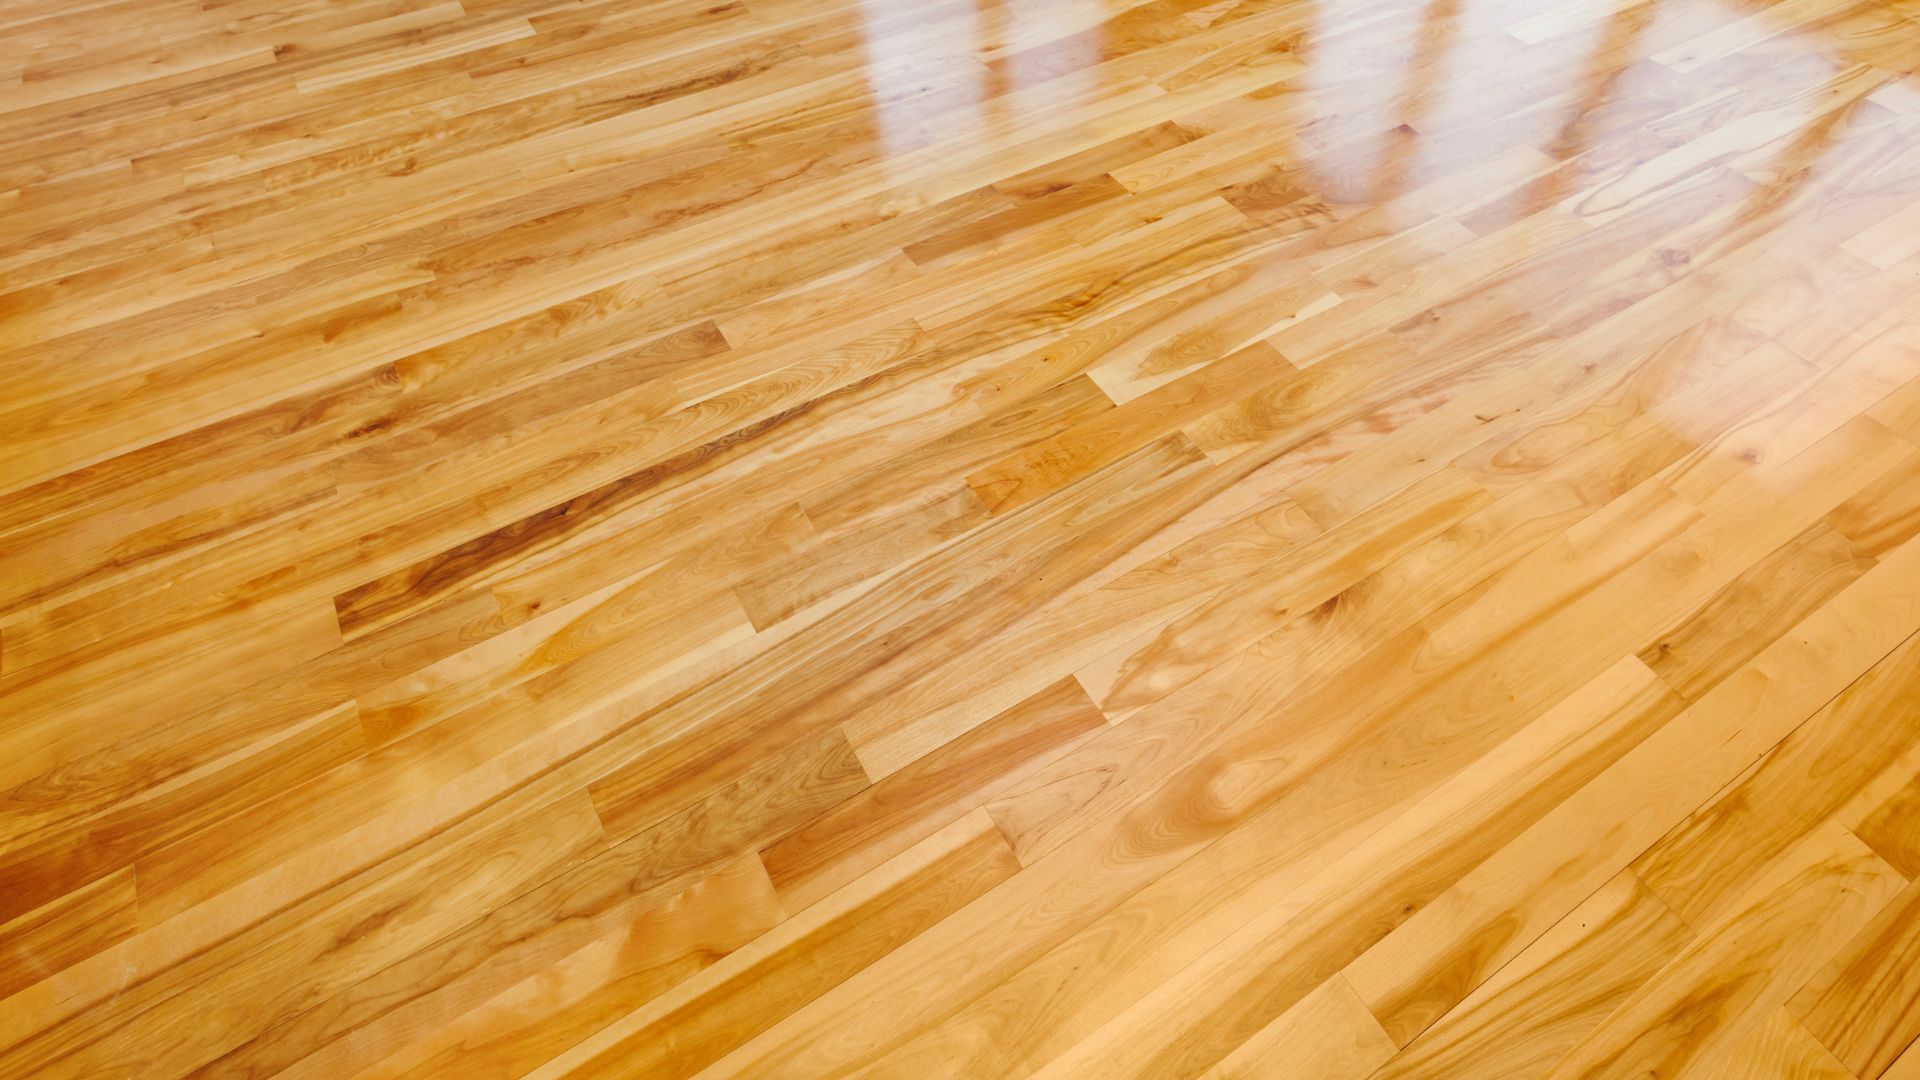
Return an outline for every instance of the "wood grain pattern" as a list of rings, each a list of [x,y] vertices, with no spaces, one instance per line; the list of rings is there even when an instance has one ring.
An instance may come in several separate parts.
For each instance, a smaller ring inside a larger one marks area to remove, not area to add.
[[[1192,1078],[1920,1076],[1920,45],[1914,0],[0,0],[0,1076]]]
[[[1875,1075],[1886,1069],[1920,1032],[1920,987],[1915,984],[1914,952],[1920,945],[1915,932],[1916,905],[1920,903],[1920,888],[1909,886],[1788,1003],[1788,1010],[1820,1037],[1855,1074]]]

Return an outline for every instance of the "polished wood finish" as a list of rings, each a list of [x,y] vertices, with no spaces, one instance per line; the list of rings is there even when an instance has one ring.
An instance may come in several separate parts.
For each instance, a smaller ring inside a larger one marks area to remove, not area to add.
[[[1920,21],[1906,0],[0,0],[0,1074],[9,1077],[1444,1077],[1920,1077]]]

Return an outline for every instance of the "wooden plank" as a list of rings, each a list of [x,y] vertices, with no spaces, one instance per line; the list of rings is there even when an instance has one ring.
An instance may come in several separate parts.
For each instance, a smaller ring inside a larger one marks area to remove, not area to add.
[[[1840,1059],[1854,1075],[1873,1076],[1887,1070],[1920,1033],[1920,984],[1915,981],[1915,954],[1920,948],[1920,886],[1909,885],[1786,1004],[1789,1012]]]
[[[1704,802],[1900,643],[1900,621],[1875,623],[1866,617],[1912,589],[1911,571],[1897,562],[1876,569],[1678,716],[1510,845],[1478,867],[1350,967],[1346,975],[1382,1022],[1400,1040],[1410,1039],[1449,1010],[1597,887],[1612,879]]]
[[[1905,786],[1881,804],[1855,828],[1855,832],[1884,859],[1911,879],[1920,879],[1920,774],[1916,774]]]
[[[139,926],[131,867],[124,867],[71,890],[44,905],[0,924],[0,995],[9,995],[137,933]]]
[[[1755,651],[1819,606],[1874,565],[1874,559],[1859,552],[1847,538],[1822,523],[1808,530],[1742,574],[1680,626],[1640,653],[1641,659],[1681,694],[1695,699],[1742,665]]]
[[[1732,784],[1634,860],[1635,872],[1665,903],[1693,925],[1701,925],[1742,892],[1746,881],[1802,835],[1812,822],[1822,822],[1840,810],[1849,796],[1894,762],[1915,739],[1914,719],[1902,715],[1902,702],[1911,701],[1920,685],[1920,638],[1909,638],[1753,764]],[[1790,803],[1779,802],[1790,791]]]
[[[1904,882],[1846,832],[1831,827],[1810,833],[1802,843],[1780,857],[1723,917],[1700,928],[1698,939],[1632,993],[1545,1075],[1570,1077],[1592,1069],[1709,1067],[1738,1053],[1741,1043],[1763,1027],[1776,1009],[1841,946],[1897,894]]]
[[[1342,978],[1335,976],[1248,1040],[1205,1074],[1210,1080],[1250,1079],[1287,1071],[1327,1078],[1370,1076],[1398,1050]]]
[[[639,1014],[626,1018],[581,1046],[575,1076],[627,1075],[648,1071],[692,1073],[983,893],[1019,870],[1019,863],[985,814],[975,810],[847,889],[791,920]]]
[[[1623,870],[1553,923],[1493,975],[1414,1038],[1376,1074],[1382,1077],[1436,1077],[1483,1070],[1519,1077],[1539,1077],[1599,1025],[1635,991],[1693,941],[1693,932]]]
[[[1105,726],[1106,720],[1072,679],[1066,679],[1003,712],[964,735],[824,813],[761,850],[760,855],[785,905],[798,912],[955,818],[976,807]]]

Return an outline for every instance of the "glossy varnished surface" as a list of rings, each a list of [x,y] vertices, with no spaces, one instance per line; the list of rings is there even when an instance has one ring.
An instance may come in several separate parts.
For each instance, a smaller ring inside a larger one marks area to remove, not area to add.
[[[1920,2],[1819,0],[0,0],[0,1076],[1446,1077],[1920,1077],[1920,384]]]

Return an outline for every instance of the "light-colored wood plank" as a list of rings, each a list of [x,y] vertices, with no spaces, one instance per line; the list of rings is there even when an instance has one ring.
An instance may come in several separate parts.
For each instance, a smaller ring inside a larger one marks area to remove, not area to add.
[[[1915,982],[1916,950],[1920,950],[1920,886],[1909,885],[1786,1004],[1789,1011],[1856,1075],[1871,1076],[1884,1072],[1920,1033],[1920,983]]]
[[[1517,1077],[1539,1077],[1693,940],[1692,932],[1623,870],[1571,909],[1411,1042],[1375,1075],[1382,1077],[1439,1077],[1484,1071]]]
[[[1369,1076],[1397,1050],[1342,978],[1337,975],[1249,1039],[1204,1075],[1217,1080],[1246,1080],[1288,1074],[1333,1078]]]
[[[1741,1044],[1761,1030],[1772,1015],[1837,949],[1875,917],[1905,883],[1849,834],[1831,825],[1813,832],[1778,859],[1720,919],[1699,929],[1700,937],[1634,992],[1545,1075],[1575,1076],[1595,1070],[1708,1068],[1739,1053]]]

